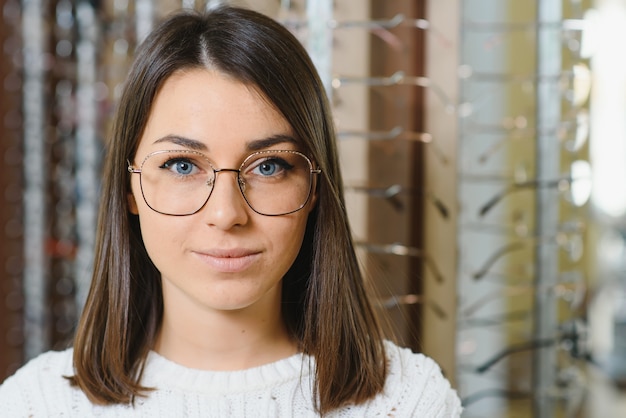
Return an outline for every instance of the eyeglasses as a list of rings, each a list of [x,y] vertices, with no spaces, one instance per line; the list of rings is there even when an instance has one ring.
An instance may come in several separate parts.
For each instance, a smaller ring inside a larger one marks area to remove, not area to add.
[[[555,188],[561,192],[566,192],[566,199],[578,207],[583,206],[589,199],[591,195],[592,178],[591,169],[589,162],[585,160],[576,160],[571,163],[569,173],[557,179],[545,180],[534,179],[513,184],[492,197],[491,199],[482,205],[479,211],[479,216],[483,217],[499,202],[506,196],[513,192],[535,188]]]
[[[374,77],[365,77],[342,75],[333,78],[331,87],[336,90],[347,84],[352,84],[356,83],[373,87],[406,86],[412,86],[428,88],[434,93],[444,106],[445,113],[453,114],[457,111],[455,103],[446,93],[441,86],[437,84],[430,78],[422,76],[408,76],[402,71],[397,71],[390,76]]]
[[[425,264],[434,276],[437,282],[441,283],[444,282],[444,277],[431,255],[422,249],[401,244],[396,243],[392,244],[378,244],[359,241],[355,241],[355,245],[372,253],[379,254],[387,254],[391,255],[415,257],[423,260]]]
[[[401,195],[420,195],[429,200],[444,219],[449,219],[449,211],[447,205],[440,199],[430,191],[422,189],[408,188],[396,183],[392,185],[384,187],[377,187],[364,185],[350,184],[345,185],[345,192],[351,192],[364,193],[371,197],[384,199],[395,209],[400,212],[404,210],[407,205],[401,197]]]
[[[394,295],[384,298],[380,298],[376,300],[382,308],[389,310],[405,305],[409,305],[422,304],[429,307],[440,320],[447,320],[448,316],[445,310],[435,300],[428,298],[423,295],[413,294],[404,294],[402,295]]]
[[[245,158],[239,169],[215,168],[204,154],[191,150],[159,150],[147,155],[139,168],[135,168],[128,161],[128,172],[140,174],[140,184],[143,197],[147,205],[156,212],[167,215],[182,216],[195,214],[206,204],[214,188],[218,172],[232,172],[237,174],[237,183],[244,199],[250,208],[257,213],[266,216],[278,216],[293,213],[303,208],[309,200],[313,187],[313,176],[322,172],[313,168],[312,162],[301,152],[289,150],[272,150],[256,152]]]
[[[540,236],[526,237],[525,239],[512,242],[496,250],[482,265],[479,269],[472,274],[473,280],[478,280],[485,276],[499,259],[505,255],[514,251],[530,248],[532,246],[538,246],[551,244],[555,244],[565,251],[570,261],[574,263],[580,261],[583,255],[584,247],[583,239],[580,233],[567,233],[559,232],[554,236]]]
[[[559,348],[566,349],[574,358],[583,357],[587,354],[588,349],[587,334],[588,334],[586,325],[579,319],[567,321],[559,325],[559,328],[552,337],[543,339],[526,341],[507,347],[494,355],[482,364],[475,368],[476,373],[484,373],[501,360],[506,357],[512,354],[524,351],[539,349],[545,347],[552,347],[564,342]]]
[[[424,132],[417,132],[406,130],[401,126],[397,126],[387,131],[366,131],[344,130],[339,130],[336,136],[340,139],[352,138],[355,137],[370,141],[385,141],[402,140],[429,144],[437,159],[444,165],[449,163],[449,159],[442,150],[438,147],[431,134]]]
[[[558,299],[566,303],[570,311],[575,311],[579,310],[583,303],[587,294],[587,287],[585,283],[585,276],[578,270],[563,272],[557,279],[556,283],[548,285],[536,285],[530,282],[513,285],[505,285],[499,288],[495,288],[478,298],[468,303],[463,302],[458,309],[458,315],[460,320],[473,319],[479,311],[485,308],[492,302],[501,301],[503,296],[509,297],[513,297],[525,295],[530,295],[534,292],[549,292]],[[493,324],[505,322],[494,317],[490,319]],[[506,313],[502,315],[500,319],[509,315]]]
[[[505,145],[513,141],[523,140],[528,141],[535,140],[539,135],[546,136],[553,136],[562,144],[564,149],[571,153],[576,153],[587,143],[590,131],[590,118],[588,110],[583,107],[574,111],[569,111],[567,116],[560,122],[554,126],[543,129],[539,129],[527,126],[528,120],[523,116],[519,116],[515,118],[508,118],[504,120],[501,127],[497,127],[482,133],[490,133],[502,136],[497,140],[488,148],[480,154],[477,159],[479,163],[484,164],[499,150]]]

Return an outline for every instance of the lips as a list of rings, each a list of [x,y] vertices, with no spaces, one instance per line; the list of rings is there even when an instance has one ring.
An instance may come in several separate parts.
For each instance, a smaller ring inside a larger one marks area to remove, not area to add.
[[[260,252],[247,249],[212,249],[212,250],[193,252],[197,257],[211,268],[219,272],[226,273],[234,273],[241,272],[246,270],[260,258]]]

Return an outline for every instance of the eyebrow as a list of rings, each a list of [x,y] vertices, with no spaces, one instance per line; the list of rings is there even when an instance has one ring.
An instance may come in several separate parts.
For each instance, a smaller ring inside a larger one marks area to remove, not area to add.
[[[293,136],[285,134],[277,134],[265,138],[253,140],[246,144],[246,148],[250,151],[258,151],[278,144],[287,143],[296,144],[297,142]],[[154,141],[153,144],[164,143],[168,142],[174,144],[179,145],[192,150],[201,151],[208,151],[208,147],[205,143],[198,140],[175,135],[167,135]]]
[[[175,135],[168,135],[154,141],[153,144],[163,143],[167,142],[185,147],[193,150],[200,151],[208,151],[207,145],[202,142],[197,140],[179,136]]]
[[[251,141],[246,144],[248,151],[258,151],[278,144],[287,143],[296,144],[297,142],[293,136],[282,134],[277,134],[264,138]]]

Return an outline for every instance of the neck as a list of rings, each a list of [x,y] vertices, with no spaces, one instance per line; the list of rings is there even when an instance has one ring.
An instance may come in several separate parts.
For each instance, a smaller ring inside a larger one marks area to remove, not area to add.
[[[297,353],[297,344],[290,336],[282,318],[280,308],[280,301],[266,301],[260,306],[255,306],[240,310],[224,311],[207,309],[190,304],[176,305],[168,310],[168,304],[165,299],[163,318],[154,348],[156,352],[172,361],[190,368],[209,370],[241,370],[273,362]]]

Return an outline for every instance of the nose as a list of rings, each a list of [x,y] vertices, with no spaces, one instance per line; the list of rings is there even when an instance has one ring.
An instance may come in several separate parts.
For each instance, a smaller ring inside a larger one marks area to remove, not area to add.
[[[223,230],[227,230],[235,226],[245,225],[249,217],[248,206],[244,199],[238,184],[238,174],[237,170],[231,169],[223,169],[216,172],[212,191],[208,200],[201,212],[205,222],[209,225]]]

